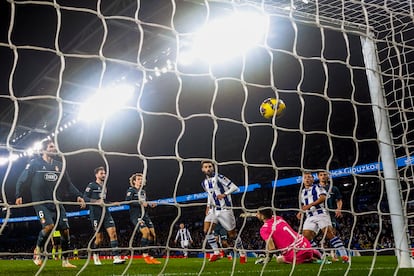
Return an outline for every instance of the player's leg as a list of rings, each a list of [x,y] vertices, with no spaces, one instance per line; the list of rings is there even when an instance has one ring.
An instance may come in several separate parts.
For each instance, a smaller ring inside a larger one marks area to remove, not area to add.
[[[113,224],[113,226],[107,227],[106,230],[108,234],[110,241],[110,245],[112,249],[113,260],[113,264],[121,264],[125,263],[125,259],[122,259],[120,256],[119,246],[117,236],[116,228]],[[112,223],[109,224],[112,225]]]
[[[316,249],[318,248],[318,246],[314,239],[319,231],[319,228],[317,223],[315,219],[315,217],[309,217],[304,220],[302,235],[309,241],[310,241],[312,247]]]
[[[182,240],[181,243],[182,249],[183,247],[183,252],[184,258],[188,258],[188,253],[189,241],[187,240]]]
[[[62,267],[71,268],[76,268],[76,266],[69,263],[68,252],[70,244],[70,238],[69,229],[68,218],[67,218],[65,209],[61,205],[60,208],[60,213],[58,225],[57,227],[61,232],[60,244],[63,252],[62,257]]]
[[[348,254],[342,241],[339,237],[335,235],[335,232],[332,226],[330,225],[322,229],[323,232],[326,233],[326,236],[330,243],[338,252],[343,262],[348,262],[349,260]]]
[[[232,210],[221,210],[217,216],[217,219],[224,229],[227,230],[228,238],[232,239],[234,241],[235,247],[239,251],[240,257],[240,263],[245,263],[247,262],[246,253],[243,246],[242,241],[236,230],[236,222],[234,214]]]
[[[221,236],[222,245],[223,249],[225,255],[227,256],[228,260],[232,260],[233,258],[231,252],[232,251],[228,248],[230,247],[227,239],[227,233],[224,237],[224,235]]]
[[[203,227],[203,231],[205,235],[205,238],[207,242],[213,250],[214,254],[210,257],[209,261],[212,262],[216,261],[220,258],[220,254],[217,242],[213,232],[217,223],[217,218],[213,211],[213,209],[210,209],[209,213],[207,214],[205,218]]]
[[[105,213],[103,224],[104,228],[105,228],[110,240],[110,245],[112,249],[113,260],[113,264],[121,264],[125,263],[125,260],[121,258],[119,248],[118,238],[117,235],[115,223],[113,218],[111,214],[110,213],[108,208],[106,208]]]
[[[148,226],[150,234],[149,244],[150,246],[154,246],[156,241],[156,236],[155,229],[151,220],[148,218],[146,221],[146,225]],[[156,255],[155,254],[154,250],[151,250],[150,248],[149,253],[150,251],[151,260],[152,264],[161,264],[161,262],[152,256]]]
[[[101,261],[100,260],[99,251],[96,250],[100,247],[100,245],[103,239],[103,235],[100,231],[99,224],[100,219],[96,218],[91,212],[90,217],[93,229],[95,232],[96,233],[94,242],[92,243],[91,247],[93,250],[93,256],[94,264],[97,265],[102,265]]]
[[[332,246],[338,251],[341,258],[344,262],[348,262],[349,258],[347,252],[341,239],[335,235],[335,231],[333,227],[332,226],[331,220],[329,215],[320,215],[319,224],[319,226],[323,233],[329,241],[331,245]]]
[[[246,253],[244,250],[243,243],[240,237],[237,233],[236,226],[236,219],[232,210],[223,210],[217,215],[217,219],[223,228],[227,230],[227,234],[228,238],[233,240],[234,242],[234,246],[238,251],[239,249],[240,259],[240,263],[244,264],[245,263],[247,262]]]
[[[44,205],[39,205],[34,207],[42,226],[42,230],[39,232],[36,244],[34,251],[33,261],[35,264],[40,266],[42,263],[41,253],[44,249],[44,246],[47,239],[54,227],[56,217],[56,213],[51,210],[50,210]]]

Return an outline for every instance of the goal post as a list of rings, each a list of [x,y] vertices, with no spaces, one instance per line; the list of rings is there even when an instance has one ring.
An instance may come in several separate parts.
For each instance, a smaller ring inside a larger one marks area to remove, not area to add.
[[[409,245],[406,212],[402,205],[401,194],[401,186],[399,182],[399,178],[395,162],[395,154],[392,145],[393,145],[389,120],[389,115],[384,103],[384,92],[381,78],[379,74],[380,70],[377,60],[377,54],[375,45],[371,38],[367,37],[361,37],[361,43],[366,69],[367,79],[371,98],[373,115],[375,123],[383,169],[384,180],[387,193],[387,196],[395,243],[395,251],[400,267],[405,268],[413,267],[413,261],[411,258]]]

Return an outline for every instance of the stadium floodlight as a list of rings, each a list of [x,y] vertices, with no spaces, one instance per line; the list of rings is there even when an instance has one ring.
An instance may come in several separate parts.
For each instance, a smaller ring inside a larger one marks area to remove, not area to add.
[[[203,26],[195,35],[192,45],[189,50],[183,50],[179,56],[179,62],[184,65],[190,64],[195,60],[200,59],[212,64],[230,60],[237,56],[243,55],[247,50],[260,43],[268,29],[269,20],[268,16],[263,13],[253,12],[236,12],[231,15],[212,21]]]
[[[125,105],[132,96],[135,90],[134,86],[127,84],[114,84],[114,85],[101,89],[94,95],[85,102],[81,107],[78,116],[78,120],[89,122],[105,118],[114,113]]]

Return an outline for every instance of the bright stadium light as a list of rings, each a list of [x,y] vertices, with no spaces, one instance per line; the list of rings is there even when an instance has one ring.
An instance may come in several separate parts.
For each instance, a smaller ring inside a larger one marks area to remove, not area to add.
[[[85,121],[89,121],[89,122],[107,117],[114,113],[125,105],[132,96],[135,90],[134,86],[127,84],[116,84],[109,87],[101,89],[84,103],[81,108],[78,117],[79,120]]]
[[[236,12],[230,16],[215,20],[203,26],[197,33],[190,50],[181,53],[179,62],[185,65],[196,59],[201,59],[210,63],[215,63],[222,62],[243,54],[248,50],[259,43],[268,29],[269,19],[264,13],[240,12]]]

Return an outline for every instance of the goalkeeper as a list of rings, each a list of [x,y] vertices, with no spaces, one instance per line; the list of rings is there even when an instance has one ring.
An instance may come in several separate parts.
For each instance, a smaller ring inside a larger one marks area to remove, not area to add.
[[[309,241],[303,236],[294,231],[288,223],[280,216],[274,216],[271,208],[266,208],[264,209],[259,209],[256,215],[259,220],[263,222],[263,225],[260,230],[260,235],[266,242],[266,250],[270,252],[277,250],[281,252],[281,255],[276,258],[278,263],[286,263],[290,264],[294,263],[298,264],[302,263],[311,262],[316,259],[320,259],[321,257],[320,253],[316,250],[312,249]],[[255,263],[266,263],[270,261],[273,253],[270,253],[267,257],[259,260]]]

